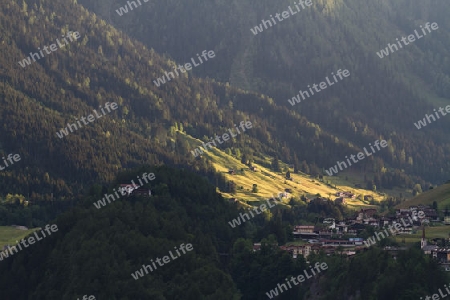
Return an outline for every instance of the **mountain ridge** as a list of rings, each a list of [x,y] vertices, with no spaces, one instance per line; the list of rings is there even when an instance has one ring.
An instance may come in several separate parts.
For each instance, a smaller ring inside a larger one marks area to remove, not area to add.
[[[21,6],[14,4],[2,8],[2,69],[0,73],[0,114],[8,125],[0,135],[0,140],[7,146],[4,150],[20,154],[28,164],[23,170],[11,170],[13,176],[3,176],[2,185],[7,192],[24,194],[32,200],[71,199],[86,190],[90,181],[99,179],[103,183],[109,182],[119,170],[134,167],[141,164],[172,164],[199,171],[215,180],[210,162],[194,160],[190,155],[191,146],[175,138],[174,131],[177,126],[192,137],[201,138],[221,131],[244,119],[251,119],[256,127],[247,135],[239,137],[228,146],[250,156],[260,152],[273,157],[277,156],[287,163],[304,164],[313,176],[320,175],[321,169],[359,148],[354,140],[341,135],[337,136],[323,129],[304,115],[278,105],[268,96],[246,91],[209,79],[194,78],[195,73],[187,73],[157,89],[150,81],[175,64],[173,60],[160,56],[152,49],[116,30],[82,7],[72,2],[51,4],[37,0]],[[379,189],[388,189],[396,186],[410,188],[418,182],[424,186],[428,183],[420,177],[407,175],[380,157],[364,160],[355,170],[364,171]],[[30,51],[37,51],[41,40],[45,44],[69,30],[80,32],[80,39],[23,69],[16,63]],[[55,132],[106,102],[119,103],[118,110],[60,140],[55,136]],[[402,159],[398,149],[389,148],[392,159]],[[365,139],[371,141],[376,134],[368,128]],[[22,16],[19,23],[12,16]],[[219,54],[208,66],[219,60]],[[62,11],[51,16],[49,12]],[[89,19],[88,25],[82,25]]]

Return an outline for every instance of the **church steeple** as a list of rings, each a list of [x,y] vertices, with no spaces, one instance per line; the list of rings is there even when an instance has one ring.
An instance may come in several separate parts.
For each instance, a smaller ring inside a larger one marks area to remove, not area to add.
[[[421,243],[421,248],[422,250],[424,246],[427,246],[427,242],[425,236],[425,228],[423,224],[422,236]]]

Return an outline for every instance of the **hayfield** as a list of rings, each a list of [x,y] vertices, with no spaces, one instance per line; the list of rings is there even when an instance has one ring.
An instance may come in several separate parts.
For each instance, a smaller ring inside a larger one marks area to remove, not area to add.
[[[203,156],[208,157],[212,162],[217,171],[223,173],[227,180],[234,181],[237,187],[235,194],[221,192],[225,198],[236,198],[241,201],[249,202],[258,201],[275,197],[286,189],[291,189],[292,191],[287,198],[283,198],[282,202],[286,204],[292,196],[298,199],[303,195],[309,198],[314,198],[318,194],[323,197],[329,198],[333,200],[336,198],[335,193],[339,191],[350,191],[357,196],[360,195],[363,200],[363,195],[371,195],[377,202],[386,198],[376,192],[354,187],[355,183],[359,183],[360,181],[349,182],[341,176],[324,176],[323,182],[311,177],[305,173],[294,174],[290,168],[292,181],[285,178],[285,172],[278,173],[253,162],[253,166],[258,167],[256,172],[249,170],[249,167],[234,157],[226,154],[224,150],[227,146],[224,144],[220,146],[204,152]],[[355,199],[347,199],[347,206],[356,210],[362,207],[373,207],[368,201]],[[200,140],[192,138],[191,136],[178,132],[181,138],[183,138],[191,145],[192,149],[201,145]],[[258,192],[252,193],[253,184],[257,184]],[[270,164],[271,158],[267,157],[263,158],[266,164]],[[233,169],[236,174],[232,175],[227,173],[229,169]],[[280,161],[281,170],[287,165]]]

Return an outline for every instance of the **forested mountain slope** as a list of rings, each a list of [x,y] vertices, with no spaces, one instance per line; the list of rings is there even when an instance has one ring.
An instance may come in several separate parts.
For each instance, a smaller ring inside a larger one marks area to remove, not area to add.
[[[80,298],[84,295],[94,295],[96,299],[147,300],[181,299],[258,300],[267,299],[267,293],[292,276],[296,276],[310,270],[302,255],[295,259],[288,252],[279,250],[277,244],[293,230],[286,221],[286,215],[296,216],[295,210],[271,209],[271,214],[260,215],[234,229],[227,224],[240,213],[233,204],[227,203],[206,180],[191,172],[164,167],[147,167],[120,174],[113,182],[127,182],[146,172],[153,172],[156,178],[144,187],[152,189],[152,197],[123,197],[97,210],[93,205],[104,193],[99,185],[94,185],[90,192],[75,207],[59,216],[49,224],[56,225],[59,230],[0,261],[0,288],[2,300],[67,300]],[[349,260],[339,255],[329,257],[324,251],[307,257],[312,264],[325,262],[329,268],[312,278],[283,292],[277,299],[347,299],[361,295],[361,299],[410,299],[415,296],[433,293],[446,282],[445,271],[439,270],[436,262],[425,256],[417,249],[402,253],[395,259],[385,251],[373,247]],[[171,249],[175,259],[160,265],[137,279],[131,275],[158,258],[169,256]],[[182,244],[192,244],[193,250],[179,255],[172,250]],[[261,250],[254,252],[252,240],[262,238]],[[106,192],[113,194],[112,184]]]
[[[241,121],[250,120],[254,127],[223,146],[256,157],[261,153],[276,156],[287,162],[305,166],[311,174],[320,174],[320,167],[328,167],[346,155],[357,152],[369,141],[381,138],[392,140],[387,158],[382,155],[361,161],[355,169],[377,172],[374,180],[379,188],[389,188],[396,185],[412,187],[414,183],[426,183],[423,179],[409,176],[394,168],[383,170],[383,166],[397,166],[396,157],[402,157],[399,134],[383,136],[369,130],[351,140],[343,139],[311,122],[284,105],[278,106],[270,97],[244,91],[212,80],[195,79],[190,72],[158,88],[151,81],[171,69],[174,62],[163,58],[137,41],[131,39],[72,1],[47,2],[38,0],[0,5],[1,56],[0,85],[0,112],[3,123],[0,139],[3,154],[20,153],[22,160],[0,174],[3,191],[29,195],[31,200],[46,200],[72,198],[90,186],[93,181],[109,182],[118,171],[142,164],[170,164],[186,167],[216,178],[220,188],[226,185],[222,177],[215,175],[205,159],[195,160],[190,152],[195,147],[177,138],[176,129],[181,130],[197,138],[205,138],[225,132]],[[114,100],[118,105],[118,109],[62,138],[58,138],[56,134],[62,128]],[[50,46],[69,31],[79,32],[80,38],[24,67],[18,63],[45,45]],[[426,176],[422,178],[437,179],[447,172],[444,148],[432,148],[429,153],[422,148],[428,145],[422,138],[421,159],[408,169],[421,167],[425,161],[436,168],[436,158],[442,158],[434,177]],[[218,54],[211,62],[221,61]]]
[[[128,34],[135,37],[158,52],[167,53],[179,63],[185,62],[204,49],[214,49],[216,58],[204,66],[196,68],[193,73],[230,82],[231,85],[267,94],[279,105],[297,114],[301,114],[341,140],[362,147],[380,137],[389,141],[389,150],[378,154],[387,165],[401,169],[439,184],[448,178],[450,145],[449,118],[444,118],[419,130],[413,124],[438,108],[450,104],[450,18],[450,2],[443,0],[389,0],[362,2],[358,0],[313,0],[312,5],[255,35],[250,31],[268,17],[295,7],[292,1],[254,1],[250,0],[205,2],[196,0],[180,1],[149,1],[121,16],[115,11],[127,5],[126,1],[117,0],[79,1]],[[292,107],[287,100],[314,83],[318,84],[339,69],[348,69],[352,75],[341,83],[336,84]],[[438,24],[439,29],[381,59],[376,53],[402,37],[413,34],[428,22]],[[317,159],[319,166],[324,167],[350,153],[339,146],[328,160]],[[382,177],[381,166],[376,166],[376,172]],[[299,132],[294,123],[289,132]],[[308,147],[318,147],[313,142]]]
[[[114,11],[127,2],[100,0],[82,5],[75,0],[28,0],[0,2],[0,157],[18,153],[22,159],[0,171],[0,224],[12,225],[18,220],[28,226],[56,224],[60,230],[13,255],[0,255],[0,299],[67,300],[93,294],[98,299],[267,299],[267,292],[292,275],[299,274],[308,267],[302,255],[295,259],[277,246],[291,240],[294,224],[313,223],[328,215],[340,220],[351,212],[332,201],[301,203],[296,198],[233,228],[231,221],[243,213],[216,192],[231,189],[225,177],[214,169],[207,155],[193,157],[192,150],[215,135],[220,135],[244,121],[251,121],[253,127],[216,147],[237,158],[236,167],[244,160],[254,160],[260,167],[273,169],[284,163],[313,176],[324,175],[323,171],[376,140],[386,139],[389,146],[339,174],[359,177],[375,190],[438,183],[449,178],[449,116],[417,131],[412,125],[437,105],[445,105],[449,97],[449,3],[445,0],[378,0],[365,3],[358,0],[313,0],[313,6],[254,36],[249,30],[272,14],[282,11],[294,1],[228,1],[148,1],[119,18]],[[346,299],[360,295],[362,299],[408,299],[436,291],[447,280],[437,264],[416,249],[398,255],[397,260],[375,246],[350,259],[318,253],[307,257],[312,264],[327,261],[328,271],[284,293],[279,299]],[[98,208],[92,204],[143,173],[153,172],[157,178],[144,186],[152,191],[152,197],[130,196]],[[408,47],[381,59],[375,54],[398,36],[409,34],[427,21],[439,23],[440,28]],[[348,69],[352,76],[294,107],[286,101],[309,84],[317,83],[339,69]],[[153,80],[206,49],[215,51],[215,58],[158,87]],[[153,258],[166,256],[171,249],[191,242],[194,250],[138,279],[132,276]],[[66,135],[59,130],[103,108],[108,103],[118,104],[116,109]],[[41,51],[48,53],[36,60],[23,61]],[[261,251],[253,251],[253,242],[262,242]],[[59,41],[67,38],[71,40],[61,48]],[[50,53],[43,47],[58,44]],[[70,31],[80,35],[72,41]],[[322,184],[333,187],[321,176]],[[447,191],[436,189],[440,197]]]
[[[215,188],[197,176],[181,171],[163,167],[144,170],[155,173],[156,179],[146,186],[153,190],[151,198],[124,197],[98,210],[92,204],[102,196],[101,189],[84,198],[78,207],[61,215],[50,224],[57,224],[58,231],[0,262],[1,276],[0,290],[2,299],[21,299],[50,300],[75,299],[85,294],[94,295],[98,299],[218,299],[226,300],[239,299],[239,293],[230,275],[225,272],[219,254],[231,252],[233,241],[242,234],[239,228],[232,230],[227,222],[236,216],[237,210],[226,202],[215,192]],[[136,280],[131,275],[145,265],[151,265],[151,260],[168,255],[172,249],[175,259]],[[183,244],[192,243],[193,250],[179,256],[173,249]],[[130,180],[143,173],[143,171],[121,176],[122,180]]]

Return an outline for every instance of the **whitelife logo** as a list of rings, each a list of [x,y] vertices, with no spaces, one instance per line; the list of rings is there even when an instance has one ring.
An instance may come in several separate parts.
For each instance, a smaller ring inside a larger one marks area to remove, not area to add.
[[[427,35],[426,31],[422,27],[422,25],[419,26],[422,30],[423,36],[420,35],[417,31],[418,30],[414,30],[415,35],[412,34],[408,36],[408,40],[409,42],[406,41],[406,37],[402,37],[401,40],[405,46],[415,41],[415,38],[419,39]],[[376,53],[380,58],[384,58],[384,57],[389,55],[389,54],[399,50],[399,49],[395,43],[393,44],[388,43],[388,47],[385,48]],[[425,27],[428,31],[429,34],[431,32],[430,27],[431,27],[432,30],[436,30],[439,28],[437,23],[433,22],[430,26],[430,21],[425,24]],[[402,44],[400,42],[398,38],[396,38],[397,43],[400,48],[402,48]]]
[[[35,56],[39,59],[43,58],[45,56],[39,46],[38,48],[39,52],[41,55],[40,57],[38,53],[34,53],[30,52],[30,56],[26,58],[19,62],[18,62],[21,67],[25,69],[26,66],[31,64],[31,60],[32,58],[35,63],[36,61]],[[62,35],[63,39],[64,40],[66,44],[61,44],[59,40],[60,39],[56,39],[57,43],[59,46],[61,48],[68,44],[69,44],[65,38],[65,37],[69,38],[71,42],[73,41],[72,37],[72,33],[73,35],[75,40],[79,39],[80,38],[80,34],[76,31],[77,32],[68,31],[66,36]],[[53,52],[50,52],[46,49],[50,48],[50,50],[54,52],[58,49],[56,45],[57,44],[52,44],[48,47],[44,45],[43,49],[47,54],[51,54]]]
[[[152,258],[151,260],[153,267],[153,269],[151,265],[143,265],[143,268],[130,275],[136,280],[145,275],[146,274],[149,274],[148,269],[152,272],[158,268]],[[179,249],[176,248],[178,247],[174,247],[175,250],[178,255],[179,256],[174,256],[170,250],[169,253],[172,260],[174,260],[181,256],[180,252],[177,250],[181,250],[183,254],[187,254],[185,250],[189,251],[193,251],[193,246],[189,242],[185,247],[184,243],[180,245]],[[171,261],[169,257],[169,256],[164,256],[162,259],[165,263],[161,263],[161,259],[157,258],[155,259],[158,264],[162,267],[163,265],[168,263]]]
[[[313,275],[309,276],[307,270],[304,270],[304,271],[305,276],[302,275],[297,276],[297,278],[291,277],[290,281],[294,284],[297,285],[304,281],[305,281],[305,277],[306,275],[306,279],[312,278],[312,277],[316,275],[320,273],[321,271],[320,269],[324,270],[328,269],[328,267],[326,263],[321,263],[319,267],[319,262],[316,262],[314,268],[316,269],[317,273],[317,274],[314,271],[313,267],[311,266],[310,265],[310,270]],[[278,290],[279,288],[280,293],[280,295],[283,291],[282,287],[284,287],[287,292],[288,289],[286,285],[287,284],[277,284],[277,287],[269,292],[266,292],[266,295],[271,299],[279,295]],[[286,277],[286,282],[289,286],[289,288],[293,288],[292,287],[288,279]],[[296,278],[299,281],[297,282],[296,283]]]
[[[128,13],[128,9],[126,5],[123,7],[121,7],[117,10],[116,11],[119,16],[123,16],[121,15]],[[132,8],[131,4],[135,4],[134,5],[136,9],[138,6],[135,1],[127,1],[127,3],[130,8],[130,10],[133,10],[133,6]],[[136,1],[140,4],[138,5],[141,6],[143,4],[138,0]],[[149,0],[143,0],[146,4]]]
[[[346,163],[344,161],[342,162],[337,161],[337,165],[336,165],[328,170],[325,170],[328,176],[333,176],[333,173],[337,174],[338,172],[338,166],[342,172],[343,169],[342,166],[343,163],[345,169],[346,168],[348,167]],[[388,145],[387,141],[383,140],[380,143],[377,139],[374,144],[375,147],[379,150],[380,150],[380,145],[384,148],[388,146]],[[370,142],[369,145],[372,149],[373,153],[368,153],[366,148],[365,147],[363,148],[367,156],[370,156],[377,151],[373,148]],[[360,152],[356,155],[359,158],[357,159],[361,160],[365,158],[364,153]],[[355,160],[355,154],[354,156],[353,154],[349,157],[353,160],[354,164],[358,162],[358,160]],[[349,165],[351,167],[351,163],[347,156],[345,156]]]
[[[240,121],[240,127],[243,132],[245,132],[245,127],[246,129],[251,129],[253,124],[249,121],[245,121],[244,125],[244,121]],[[206,145],[203,141],[203,147],[205,151],[208,151],[206,147],[209,146],[211,150],[213,148],[212,144],[217,147],[217,146],[213,138],[211,137],[212,142],[207,142]],[[195,148],[191,153],[196,157],[203,154],[203,152],[200,147],[199,148]],[[224,141],[229,141],[230,137],[227,133],[223,133],[222,137]],[[236,137],[237,135],[238,134],[233,134],[232,129],[228,129],[228,131],[231,135],[231,137]],[[220,136],[215,135],[215,139],[221,144],[224,142],[220,140]],[[239,135],[241,133],[235,123],[234,125],[236,130]]]
[[[7,158],[7,159],[10,163],[10,165],[12,165],[16,162],[20,161],[20,159],[21,159],[19,154],[15,154],[13,155],[10,153]],[[5,157],[2,157],[3,161],[5,165],[5,167],[4,167],[0,165],[0,171],[4,170],[5,168],[9,166],[7,162],[6,161]],[[14,158],[14,162],[13,161]]]
[[[327,84],[325,81],[320,83],[319,85],[313,83],[313,87],[316,92],[320,92],[320,91],[325,89],[329,86],[333,85],[338,82],[337,77],[336,79],[336,75],[343,81],[343,77],[346,78],[350,76],[350,72],[346,69],[341,73],[341,69],[339,69],[335,75],[332,71],[332,75],[334,79],[334,83],[329,80],[328,75],[326,78]],[[293,106],[297,103],[301,103],[300,94],[302,98],[304,101],[305,99],[305,93],[307,98],[311,97],[310,96],[308,92],[300,90],[298,94],[291,99],[288,99],[288,102]],[[315,94],[309,84],[308,86],[309,90],[311,94],[311,96]],[[317,87],[321,87],[318,90]]]
[[[441,289],[438,289],[439,293],[439,294],[434,294],[431,296],[426,295],[425,300],[439,300],[444,298],[450,295],[450,291],[447,285],[445,284],[444,283],[445,289],[449,294],[443,294]],[[423,299],[423,297],[420,297],[420,299]],[[441,299],[439,296],[439,295],[442,297]]]
[[[262,19],[260,25],[256,26],[255,27],[250,29],[253,34],[256,35],[261,32],[265,29],[268,29],[267,24],[271,27],[273,26],[272,23],[273,22],[275,26],[277,24],[274,18],[270,15],[272,22],[269,20],[265,21],[267,20]],[[301,11],[300,7],[298,6],[296,2],[294,2],[294,4],[298,12],[294,12],[291,7],[292,6],[288,6],[289,10],[290,11],[283,11],[280,15],[280,13],[275,14],[275,16],[278,20],[280,22],[288,18],[292,15],[294,15]],[[298,3],[302,8],[304,11],[305,7],[305,3],[307,7],[311,6],[312,4],[311,0],[305,0],[307,1],[299,0]],[[280,20],[280,16],[281,14],[281,18]],[[263,27],[264,24],[264,29]]]
[[[95,296],[91,295],[90,297],[89,295],[89,299],[87,295],[84,295],[82,299],[80,300],[94,300],[96,299]],[[81,299],[77,298],[77,300],[79,300]]]
[[[364,241],[364,244],[368,247],[369,247],[376,244],[376,242],[375,238],[377,238],[379,242],[380,240],[389,237],[389,233],[388,232],[385,228],[384,232],[386,236],[383,234],[383,231],[377,232],[371,237]],[[409,215],[408,217],[410,222],[408,225],[403,218],[400,219],[404,226],[403,228],[400,224],[401,223],[396,223],[394,224],[395,230],[390,224],[388,227],[389,230],[392,235],[394,235],[399,231],[402,229],[406,228],[407,226],[412,225],[414,221],[413,220]],[[417,219],[417,215],[421,219],[425,217],[425,215],[423,211],[418,211],[420,212],[413,211],[412,214],[414,219]]]
[[[231,227],[234,228],[239,225],[241,225],[241,220],[240,220],[241,218],[243,222],[247,222],[246,221],[244,217],[245,215],[249,221],[251,219],[249,215],[246,213],[242,214],[241,212],[239,217],[236,219],[234,219],[230,222],[228,222]],[[254,207],[253,209],[257,214],[261,214],[263,212],[267,209],[265,204],[261,204],[259,208],[260,208],[261,212],[258,212],[258,207]],[[268,204],[269,208],[275,207],[277,205],[275,204],[271,205],[270,200],[266,200],[267,204]],[[249,212],[252,216],[252,218],[255,217],[255,216],[250,209]]]
[[[184,66],[184,70],[182,65],[180,65],[173,67],[178,78],[180,75],[177,70],[179,69],[181,73],[185,73],[190,70],[192,69],[192,65],[190,63],[186,63]],[[214,58],[215,54],[213,50],[211,50],[206,53],[206,50],[204,50],[201,56],[206,60],[204,61],[208,61],[208,57],[210,58]],[[153,80],[154,84],[158,87],[161,85],[166,83],[165,77],[163,75],[161,78],[157,78],[156,80]],[[193,62],[194,67],[200,66],[203,62],[198,53],[197,52],[197,57],[200,62],[200,64],[196,64],[194,58],[191,58],[192,64]],[[171,72],[165,72],[165,76],[166,76],[168,81],[172,79],[168,76],[171,75],[173,79],[175,79],[175,75]]]
[[[73,132],[77,130],[82,127],[77,117],[76,119],[79,126],[78,128],[75,123],[69,124],[71,123],[67,123],[67,127],[64,127],[66,128],[60,130],[60,132],[56,132],[56,134],[61,140],[65,135],[66,137],[69,133],[68,129],[70,129],[70,132]],[[81,122],[82,120],[85,125],[87,125],[90,123],[86,123],[86,119],[90,122],[92,122],[96,120],[93,114],[90,114],[87,118],[83,117],[81,117]],[[106,115],[106,113],[100,105],[99,108],[101,108],[103,115],[98,115],[96,110],[93,110],[97,119],[101,118],[102,116]],[[112,102],[111,105],[111,109],[115,111],[118,107],[118,106],[116,102]],[[108,113],[111,112],[109,105],[110,105],[108,101],[105,105],[105,107],[108,111]]]
[[[430,119],[431,117],[433,121],[436,121],[436,118],[431,114],[429,115],[425,114],[425,117],[422,122],[422,120],[420,120],[416,123],[414,123],[414,124],[419,131],[422,127],[428,126],[426,121],[427,119],[429,124],[431,124],[432,121]],[[437,110],[443,115],[441,116],[446,116],[448,112],[449,114],[450,112],[450,105],[446,105],[445,109],[447,113],[444,113],[444,108],[441,107]],[[440,119],[439,115],[436,110],[437,109],[433,109],[434,112],[438,120],[439,119]]]
[[[51,225],[51,226],[47,224],[44,229],[39,232],[44,236],[40,239],[36,231],[33,233],[34,237],[31,236],[27,238],[29,245],[27,244],[25,239],[21,239],[20,243],[16,240],[17,244],[16,245],[16,246],[11,246],[13,247],[8,246],[8,249],[2,252],[0,252],[0,261],[4,260],[2,259],[4,258],[8,258],[9,256],[8,251],[10,252],[11,256],[14,254],[11,249],[14,249],[16,254],[19,250],[18,251],[16,247],[17,246],[21,250],[22,250],[21,243],[24,247],[28,247],[36,242],[35,239],[36,238],[37,241],[39,241],[46,237],[44,230],[49,234],[47,235],[51,235],[52,231],[54,233],[58,231],[57,225],[55,224]]]
[[[117,199],[111,194],[104,194],[104,196],[100,201],[99,199],[96,204],[94,201],[93,205],[98,209],[102,207],[107,205],[106,200],[109,204],[112,201],[118,200],[120,197],[115,188],[113,188],[115,196],[116,194]],[[131,180],[132,184],[132,186],[127,189],[123,188],[119,189],[119,193],[120,192],[123,197],[127,194],[131,194],[132,190],[137,189],[141,186],[135,184],[133,180]],[[145,173],[142,175],[142,179],[147,183],[149,183],[148,179],[154,181],[155,177],[154,173]],[[139,175],[137,177],[138,179],[142,187],[143,184],[144,185],[141,180]]]

